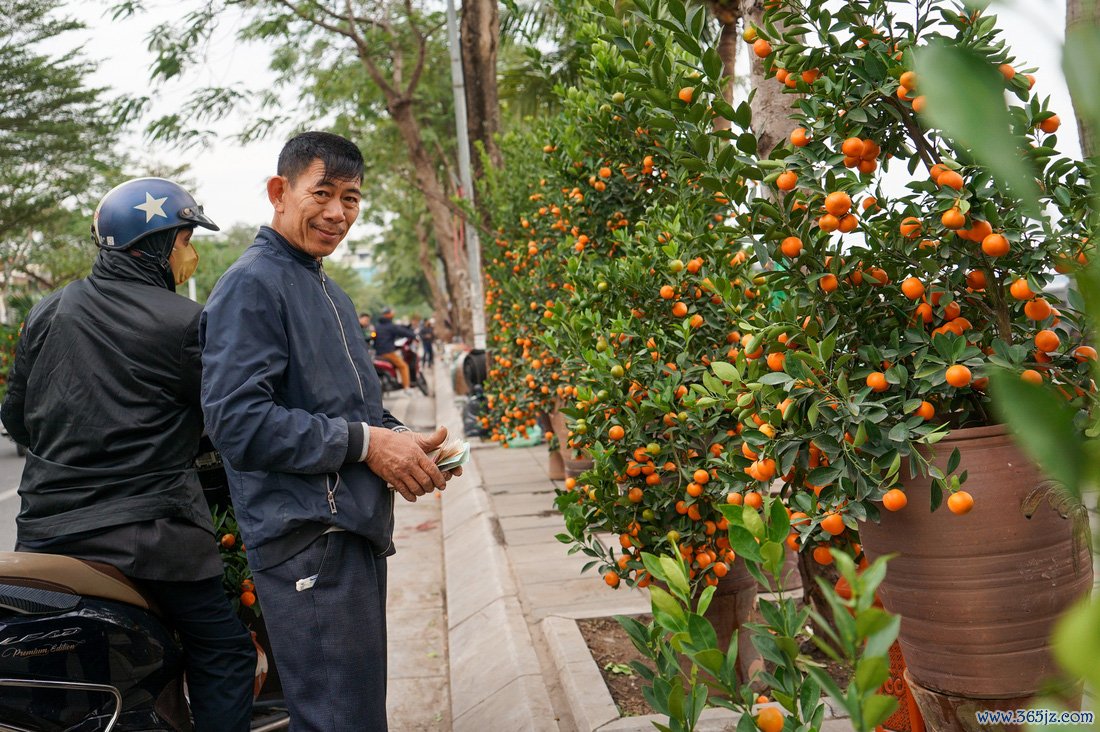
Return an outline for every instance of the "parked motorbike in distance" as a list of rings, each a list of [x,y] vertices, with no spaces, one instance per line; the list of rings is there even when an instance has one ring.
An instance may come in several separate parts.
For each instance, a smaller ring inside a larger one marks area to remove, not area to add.
[[[179,732],[193,729],[185,696],[183,649],[178,639],[162,619],[159,609],[141,593],[141,589],[112,566],[64,556],[24,552],[0,552],[0,732]],[[251,728],[253,732],[272,732],[289,728],[289,718],[281,698],[256,702]],[[202,459],[195,464],[206,491],[225,481],[221,463]],[[266,661],[258,662],[257,676],[266,668]]]
[[[421,367],[420,357],[414,347],[415,339],[400,338],[395,341],[395,345],[399,353],[409,366],[410,376],[410,384],[414,385],[426,396],[430,395],[429,385]]]

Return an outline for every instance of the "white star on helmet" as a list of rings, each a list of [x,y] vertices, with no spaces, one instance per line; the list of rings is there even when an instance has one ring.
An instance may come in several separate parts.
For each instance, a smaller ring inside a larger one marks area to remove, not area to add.
[[[148,192],[145,192],[146,200],[143,204],[136,205],[132,208],[143,211],[146,215],[146,224],[155,216],[168,218],[162,207],[168,197],[154,199]]]

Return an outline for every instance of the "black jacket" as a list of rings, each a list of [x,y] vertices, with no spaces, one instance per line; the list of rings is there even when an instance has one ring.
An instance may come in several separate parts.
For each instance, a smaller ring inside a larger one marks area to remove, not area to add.
[[[389,353],[396,350],[395,342],[397,338],[416,338],[415,332],[411,329],[393,322],[392,318],[380,317],[374,327],[375,335],[374,345],[376,353],[381,354]]]
[[[11,436],[29,449],[19,491],[22,501],[17,523],[19,541],[33,541],[161,518],[183,519],[212,532],[211,519],[193,465],[203,427],[199,396],[201,366],[198,339],[199,305],[173,293],[160,270],[123,252],[101,252],[89,277],[70,284],[37,304],[28,316],[9,377],[9,388],[0,413]]]
[[[382,407],[381,389],[350,298],[328,277],[318,261],[296,249],[271,228],[262,226],[253,245],[222,276],[210,297],[202,318],[203,367],[202,402],[209,435],[225,461],[234,506],[253,569],[266,569],[287,559],[331,526],[367,537],[377,554],[392,553],[393,491],[359,459],[363,446],[363,423],[391,429],[404,427]]]

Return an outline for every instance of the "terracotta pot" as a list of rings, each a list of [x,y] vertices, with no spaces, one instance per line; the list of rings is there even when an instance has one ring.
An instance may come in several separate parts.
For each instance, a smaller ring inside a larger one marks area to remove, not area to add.
[[[1036,468],[1022,455],[1002,425],[954,431],[934,447],[934,463],[944,470],[954,448],[961,452],[960,470],[970,474],[963,487],[976,499],[971,513],[957,517],[943,506],[933,514],[928,509],[932,480],[922,477],[902,482],[910,503],[902,512],[883,511],[880,524],[866,522],[859,531],[869,559],[894,552],[879,594],[886,609],[902,616],[899,640],[909,675],[920,687],[954,697],[974,699],[1010,699],[1031,697],[1057,670],[1048,642],[1055,620],[1092,586],[1092,565],[1086,546],[1074,547],[1072,521],[1061,517],[1044,499],[1029,520],[1021,508],[1026,497],[1044,480]],[[922,707],[926,720],[932,716]]]
[[[548,477],[552,480],[563,480],[566,476],[565,471],[564,460],[559,449],[550,451],[548,457]]]
[[[763,669],[764,663],[760,653],[751,642],[752,634],[743,628],[746,623],[758,622],[756,607],[757,581],[749,572],[743,559],[738,558],[732,565],[728,574],[719,581],[712,602],[704,615],[715,629],[719,650],[728,648],[734,632],[738,632],[738,651],[737,666],[738,678],[743,682],[753,677],[756,672]]]
[[[584,472],[592,468],[594,464],[590,458],[584,457],[576,458],[576,451],[568,447],[568,429],[566,425],[565,416],[555,408],[549,416],[551,426],[559,441],[560,452],[563,463],[565,477],[578,477]]]
[[[563,457],[565,477],[570,477],[577,478],[583,473],[591,469],[594,465],[594,460],[587,458],[577,458]]]

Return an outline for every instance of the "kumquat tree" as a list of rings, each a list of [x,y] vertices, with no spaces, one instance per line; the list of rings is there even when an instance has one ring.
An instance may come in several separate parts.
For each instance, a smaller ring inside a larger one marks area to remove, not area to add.
[[[767,281],[787,296],[767,327],[753,333],[753,343],[784,358],[784,368],[758,382],[762,400],[782,408],[786,423],[764,451],[776,460],[797,505],[813,517],[801,535],[827,542],[877,515],[879,506],[899,511],[908,501],[896,484],[902,457],[922,471],[930,467],[916,444],[933,444],[947,429],[991,423],[993,414],[986,388],[991,367],[1013,370],[1023,379],[1056,383],[1066,399],[1081,407],[1091,406],[1089,365],[1096,350],[1081,343],[1082,324],[1075,309],[1044,292],[1057,272],[1065,272],[1088,257],[1086,218],[1090,193],[1084,165],[1056,153],[1058,117],[1030,90],[1035,78],[1015,71],[992,17],[933,7],[942,3],[871,2],[829,13],[817,4],[795,10],[785,3],[765,16],[771,28],[755,31],[770,48],[767,60],[779,77],[799,78],[791,91],[800,93],[790,144],[774,155],[783,166],[768,178],[777,200],[756,199],[748,216]],[[952,93],[938,93],[915,69],[921,51],[949,40],[980,73],[1002,73],[1004,89],[1024,101],[1004,118],[1028,144],[1025,160],[1038,182],[1044,215],[1027,205],[991,170],[976,164],[971,148],[937,130],[937,105],[958,104]],[[931,508],[936,509],[945,493],[949,510],[964,515],[974,503],[960,481],[932,467],[936,483]],[[885,168],[905,168],[908,181],[900,193],[886,193]],[[893,6],[915,10],[916,23],[900,20]],[[809,38],[828,39],[830,43],[814,47]]]
[[[1060,295],[1059,283],[1093,256],[1091,165],[1058,152],[1059,117],[1042,96],[1042,74],[1010,55],[994,15],[961,3],[926,0],[819,3],[782,0],[767,3],[761,22],[746,26],[743,37],[791,102],[787,142],[761,152],[751,102],[724,102],[723,65],[707,36],[704,9],[670,0],[617,9],[597,2],[586,30],[591,49],[581,85],[559,90],[563,111],[541,128],[509,139],[510,156],[524,161],[525,179],[490,182],[497,248],[488,273],[495,344],[492,417],[503,432],[554,407],[569,417],[568,445],[593,459],[592,469],[568,482],[557,498],[573,549],[588,554],[608,585],[649,586],[654,601],[654,624],[623,623],[654,663],[647,699],[678,729],[691,729],[706,704],[749,709],[752,683],[769,687],[783,711],[741,718],[746,729],[819,729],[821,690],[843,699],[857,729],[872,729],[896,709],[894,701],[874,692],[887,679],[886,652],[900,625],[875,606],[903,614],[915,629],[922,620],[899,604],[914,547],[884,548],[877,538],[913,525],[929,526],[944,552],[925,561],[968,560],[967,553],[1011,556],[1024,524],[1055,538],[1040,554],[1059,596],[1034,634],[1025,701],[1055,669],[1047,657],[1049,630],[1058,613],[1088,586],[1084,510],[1015,453],[996,452],[994,469],[972,456],[962,442],[992,436],[998,450],[1014,450],[990,398],[990,376],[1049,384],[1083,431],[1095,404],[1091,327],[1072,288]],[[738,665],[703,619],[709,604],[745,569],[768,588],[783,587],[782,561],[787,551],[804,552],[843,575],[836,588],[824,587],[831,618],[792,602],[760,599],[764,623],[741,631],[740,652],[755,646],[765,663]],[[790,645],[811,616],[824,652],[850,661],[857,672],[846,693]],[[915,687],[934,695],[916,636],[902,625],[901,642]],[[1028,581],[1017,560],[1008,560],[998,593]],[[980,657],[975,676],[1011,662],[993,651]],[[999,485],[1019,472],[1025,485],[1018,495]],[[983,689],[950,691],[983,704]],[[851,618],[873,631],[855,638]],[[901,553],[887,568],[879,556]],[[964,608],[967,622],[987,622]]]

